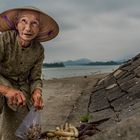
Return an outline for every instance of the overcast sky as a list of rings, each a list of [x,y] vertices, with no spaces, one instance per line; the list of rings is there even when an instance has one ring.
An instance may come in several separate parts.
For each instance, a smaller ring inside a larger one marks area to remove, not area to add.
[[[83,58],[88,58],[94,61],[100,61],[117,60],[130,58],[134,56],[139,53],[140,49],[140,0],[0,0],[0,12],[10,8],[16,7],[29,6],[35,6],[40,9],[45,11],[57,21],[60,27],[60,32],[58,36],[54,39],[43,44],[45,49],[45,62],[57,62],[67,60],[73,60]]]

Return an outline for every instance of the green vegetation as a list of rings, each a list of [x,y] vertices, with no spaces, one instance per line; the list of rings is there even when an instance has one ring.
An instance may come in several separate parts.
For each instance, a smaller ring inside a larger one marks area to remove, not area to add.
[[[71,60],[62,62],[49,63],[45,63],[44,62],[43,67],[53,68],[51,67],[58,67],[73,66],[80,66],[78,65],[83,66],[98,66],[107,65],[105,66],[112,65],[120,65],[126,62],[124,61],[111,61],[113,60],[109,61],[98,61],[94,62],[87,59],[79,59],[81,60],[69,61]]]
[[[80,118],[81,123],[82,122],[89,122],[90,118],[91,120],[91,115],[88,113],[84,115]]]
[[[91,66],[89,65],[93,66],[97,66],[101,65],[99,66],[104,65],[120,65],[126,62],[126,60],[114,61],[113,60],[107,61],[92,61],[88,59],[86,59],[82,58],[84,59],[75,60],[71,60],[65,61],[63,62],[65,66],[77,66],[75,65],[79,66],[77,65],[86,66]]]
[[[43,66],[44,67],[50,68],[55,67],[65,67],[65,65],[61,62],[57,63],[59,62],[55,63],[44,63]]]
[[[98,62],[91,62],[87,64],[84,65],[119,65],[125,62],[110,61],[104,62],[96,61]]]

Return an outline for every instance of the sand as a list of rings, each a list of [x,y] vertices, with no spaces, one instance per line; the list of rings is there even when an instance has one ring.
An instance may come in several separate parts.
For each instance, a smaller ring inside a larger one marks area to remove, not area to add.
[[[77,100],[81,95],[81,94],[84,90],[88,90],[93,89],[97,82],[101,79],[107,75],[107,73],[103,74],[100,74],[88,76],[74,77],[57,79],[47,80],[43,80],[44,85],[43,90],[43,95],[44,103],[45,105],[43,110],[42,111],[42,128],[44,131],[48,130],[53,129],[57,126],[63,125],[67,120],[72,109]]]
[[[43,80],[43,86],[44,84],[43,90],[43,94],[44,104],[45,104],[44,108],[41,112],[41,116],[42,132],[49,130],[55,130],[55,127],[58,126],[63,125],[67,120],[70,115],[71,111],[72,111],[74,106],[76,103],[77,99],[81,97],[82,93],[83,92],[87,90],[92,91],[92,90],[99,80],[100,80],[107,75],[109,75],[106,73],[104,74],[100,74],[88,76],[74,77],[57,79],[47,80]],[[76,124],[72,124],[75,126],[76,126]]]

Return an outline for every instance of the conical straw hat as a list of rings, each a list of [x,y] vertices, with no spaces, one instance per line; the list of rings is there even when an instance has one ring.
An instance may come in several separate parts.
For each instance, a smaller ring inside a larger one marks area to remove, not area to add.
[[[36,39],[41,42],[44,42],[52,39],[58,35],[59,29],[58,25],[54,19],[45,13],[34,7],[25,7],[21,8],[16,8],[5,11],[4,12],[0,14],[0,31],[3,32],[9,30],[13,30],[17,28],[15,28],[16,18],[19,12],[24,10],[24,11],[28,10],[35,11],[39,13],[40,13],[40,17],[41,23],[40,31]]]

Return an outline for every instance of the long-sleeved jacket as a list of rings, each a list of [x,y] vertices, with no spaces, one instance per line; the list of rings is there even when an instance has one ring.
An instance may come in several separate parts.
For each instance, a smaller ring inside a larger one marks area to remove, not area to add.
[[[10,31],[7,31],[1,34],[0,35],[0,74],[7,79],[14,85],[20,89],[31,93],[37,88],[42,89],[42,84],[41,75],[42,71],[41,71],[44,58],[44,49],[40,42],[35,41],[35,40],[31,42],[31,43],[28,47],[24,48],[19,45],[18,43],[17,36],[17,32],[14,30]]]

